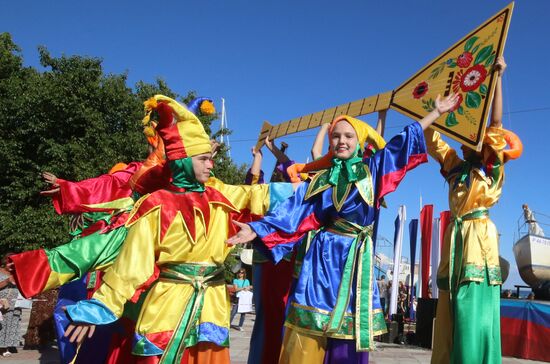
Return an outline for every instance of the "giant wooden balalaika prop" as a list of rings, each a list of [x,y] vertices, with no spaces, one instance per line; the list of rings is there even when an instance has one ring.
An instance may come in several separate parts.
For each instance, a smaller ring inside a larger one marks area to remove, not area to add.
[[[336,106],[310,114],[292,119],[276,125],[264,122],[257,143],[257,149],[263,144],[266,137],[274,139],[317,127],[324,123],[330,122],[336,117],[343,114],[355,117],[391,108],[418,121],[435,108],[435,100],[438,93],[445,96],[453,92],[459,95],[459,101],[452,111],[441,116],[431,127],[473,149],[480,150],[496,83],[495,74],[491,69],[497,57],[503,54],[514,3],[513,2],[459,41],[394,90]]]

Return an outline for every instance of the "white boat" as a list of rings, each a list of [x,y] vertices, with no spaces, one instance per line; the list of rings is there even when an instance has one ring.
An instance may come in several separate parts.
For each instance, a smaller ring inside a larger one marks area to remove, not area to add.
[[[550,238],[527,233],[514,244],[513,250],[520,276],[528,285],[534,288],[538,287],[546,281],[550,281]]]
[[[523,205],[524,212],[523,215],[523,224],[518,224],[518,237],[522,236],[514,243],[513,250],[520,276],[527,284],[533,288],[538,288],[546,282],[550,282],[550,237],[544,236],[544,232],[535,218],[533,212],[529,209],[527,205]]]

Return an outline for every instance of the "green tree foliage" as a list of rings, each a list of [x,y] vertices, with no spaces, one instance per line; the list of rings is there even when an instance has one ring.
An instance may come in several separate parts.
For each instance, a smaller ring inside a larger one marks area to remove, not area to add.
[[[160,79],[154,85],[139,81],[133,89],[127,85],[127,75],[104,74],[101,59],[77,56],[62,56],[54,59],[44,46],[39,48],[40,60],[43,71],[23,66],[23,59],[19,48],[8,33],[0,33],[0,129],[2,134],[0,152],[0,253],[55,246],[67,241],[68,219],[56,215],[48,198],[42,197],[38,193],[46,187],[39,176],[42,171],[49,171],[63,179],[77,181],[106,173],[115,163],[142,160],[147,156],[147,147],[140,122],[143,115],[143,101],[158,92],[177,99],[182,99]],[[223,148],[218,157],[215,172],[228,183],[242,183],[244,167],[236,167]],[[214,116],[202,120],[209,133]],[[182,101],[187,101],[195,95],[190,92]]]

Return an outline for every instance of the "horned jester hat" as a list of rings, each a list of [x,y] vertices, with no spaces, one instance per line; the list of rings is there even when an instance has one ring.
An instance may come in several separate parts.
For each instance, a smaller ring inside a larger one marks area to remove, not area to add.
[[[172,184],[187,191],[195,191],[200,192],[204,191],[204,185],[198,182],[194,175],[191,158],[197,155],[211,152],[211,142],[202,124],[195,114],[212,115],[215,111],[211,100],[207,98],[198,98],[194,100],[186,108],[174,99],[161,95],[156,95],[144,102],[145,117],[142,122],[145,128],[144,132],[148,135],[158,134],[164,143],[165,155],[168,165],[172,173]],[[158,122],[151,121],[153,110],[158,113]]]

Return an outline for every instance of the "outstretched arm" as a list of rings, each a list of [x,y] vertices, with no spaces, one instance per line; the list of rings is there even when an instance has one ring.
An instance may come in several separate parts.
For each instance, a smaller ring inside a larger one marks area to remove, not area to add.
[[[497,74],[496,86],[493,101],[491,116],[490,127],[502,127],[502,104],[503,106],[502,97],[502,76],[507,66],[502,56],[497,58],[494,68],[494,70]]]

